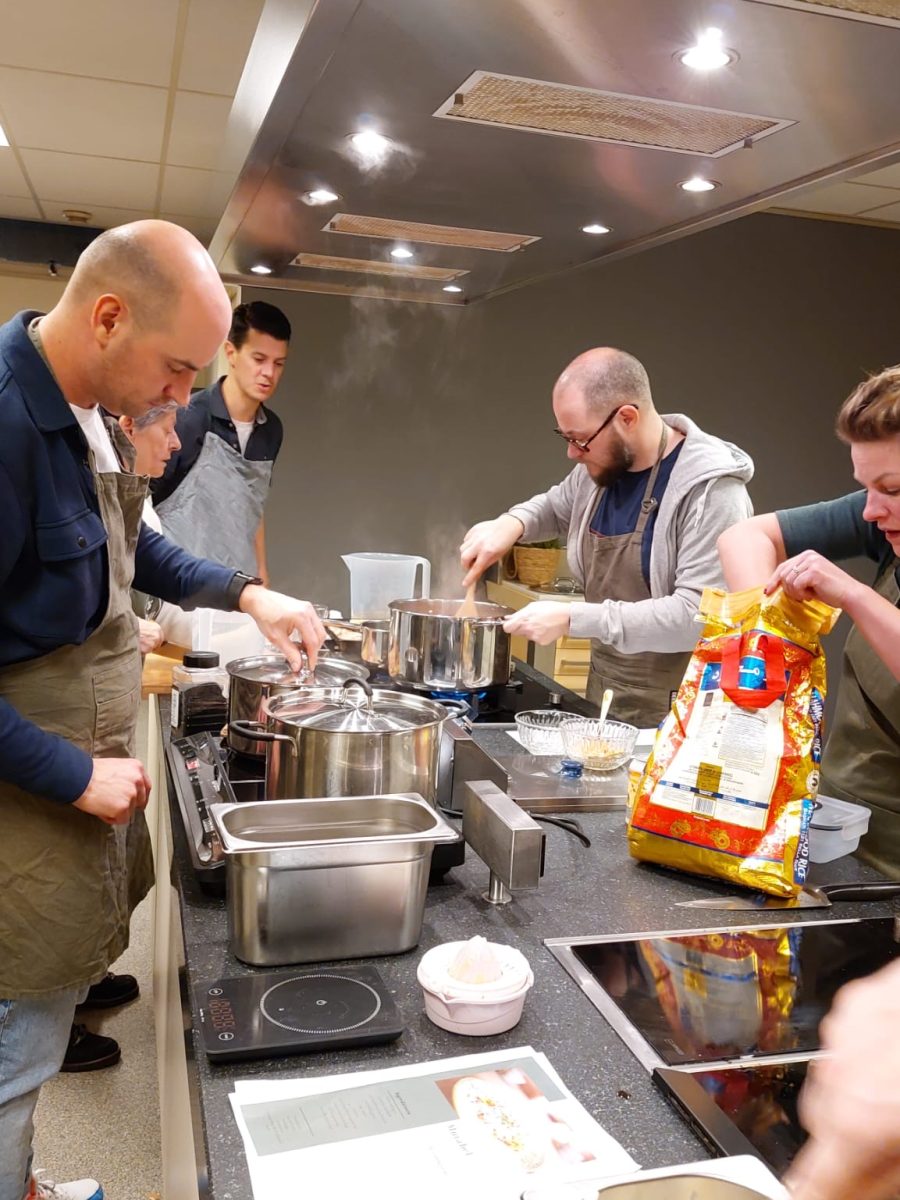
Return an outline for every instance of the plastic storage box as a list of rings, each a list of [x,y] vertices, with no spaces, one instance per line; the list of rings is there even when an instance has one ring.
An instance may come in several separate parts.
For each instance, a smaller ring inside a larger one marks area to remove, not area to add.
[[[814,811],[810,825],[809,850],[810,861],[814,863],[827,863],[855,851],[869,824],[870,810],[866,807],[823,795],[818,795],[819,806]]]

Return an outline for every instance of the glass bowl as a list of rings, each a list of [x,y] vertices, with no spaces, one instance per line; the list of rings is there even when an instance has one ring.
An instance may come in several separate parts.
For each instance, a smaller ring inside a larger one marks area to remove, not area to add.
[[[562,755],[564,751],[561,728],[564,721],[572,715],[557,709],[530,710],[517,714],[515,718],[517,729],[525,749],[536,755]]]
[[[562,739],[566,756],[582,762],[585,770],[595,772],[605,772],[617,769],[629,761],[639,732],[638,728],[631,725],[613,721],[600,722],[599,719],[569,716],[561,724]]]

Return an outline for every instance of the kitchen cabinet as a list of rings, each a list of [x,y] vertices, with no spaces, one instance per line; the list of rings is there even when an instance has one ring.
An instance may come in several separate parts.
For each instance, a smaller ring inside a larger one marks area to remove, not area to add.
[[[581,696],[585,696],[590,660],[590,640],[565,636],[546,646],[538,646],[523,637],[512,637],[511,642],[512,656],[528,662],[540,671]],[[551,600],[561,603],[582,602],[584,598],[579,594],[560,594],[537,591],[513,580],[486,583],[488,600],[518,610],[535,601]]]

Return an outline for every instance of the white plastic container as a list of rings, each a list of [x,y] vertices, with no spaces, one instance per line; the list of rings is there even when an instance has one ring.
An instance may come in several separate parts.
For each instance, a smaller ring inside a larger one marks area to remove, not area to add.
[[[811,819],[809,834],[809,858],[812,863],[827,863],[854,852],[857,848],[860,840],[867,831],[871,814],[869,809],[863,806],[819,794],[818,799],[820,807],[816,808]]]
[[[533,973],[524,955],[513,947],[488,942],[500,961],[501,974],[494,982],[466,984],[450,976],[449,967],[465,943],[458,940],[435,947],[423,956],[418,966],[417,977],[424,994],[426,1015],[438,1026],[452,1032],[468,1035],[483,1036],[504,1032],[517,1024],[521,1017],[525,998],[534,981]]]
[[[431,565],[427,559],[416,556],[387,553],[365,552],[343,555],[342,559],[350,571],[351,619],[383,619],[389,616],[389,604],[395,600],[430,597]],[[416,586],[417,573],[421,567],[421,589],[417,593]]]

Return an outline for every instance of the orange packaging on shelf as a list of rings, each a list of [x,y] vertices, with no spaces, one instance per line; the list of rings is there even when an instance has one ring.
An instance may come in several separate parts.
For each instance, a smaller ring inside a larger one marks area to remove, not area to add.
[[[629,848],[634,858],[718,878],[785,898],[800,892],[808,871],[808,830],[819,781],[825,689],[825,660],[819,637],[831,630],[840,612],[817,601],[793,602],[780,589],[768,596],[760,588],[734,594],[707,588],[699,608],[705,626],[671,710],[657,733],[628,821]]]

